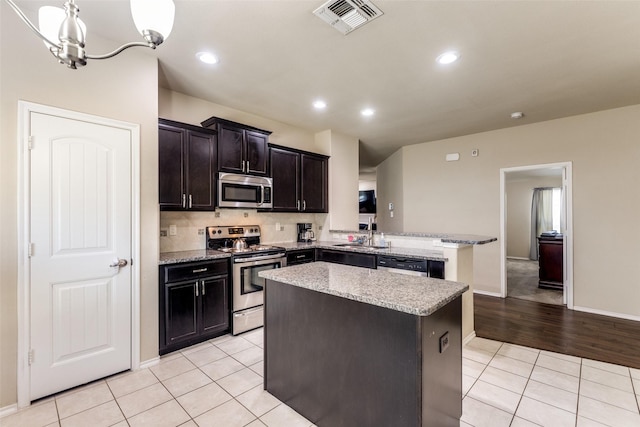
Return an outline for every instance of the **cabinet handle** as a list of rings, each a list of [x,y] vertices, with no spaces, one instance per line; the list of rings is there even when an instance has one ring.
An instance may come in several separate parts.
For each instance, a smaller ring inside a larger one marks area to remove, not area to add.
[[[247,159],[246,164],[246,173],[249,173],[250,167],[249,161]]]
[[[193,195],[189,194],[189,208],[192,208],[192,196]]]
[[[296,258],[297,259],[305,258],[305,255],[297,255]]]
[[[302,210],[305,211],[306,211],[306,200],[303,200],[303,206]]]
[[[209,269],[206,267],[198,269],[196,269],[192,270],[192,273],[198,273],[205,272]]]
[[[199,295],[199,285],[198,281],[196,281],[195,286],[195,296],[198,297]]]
[[[186,208],[186,194],[183,193],[182,196],[182,208]]]
[[[202,287],[202,294],[204,297],[205,293],[205,281],[203,280],[201,281]]]
[[[247,163],[243,160],[242,162],[241,160],[241,168],[243,173],[247,172],[245,170],[245,163]]]
[[[300,200],[297,200],[296,203],[296,208],[299,212],[300,210]]]

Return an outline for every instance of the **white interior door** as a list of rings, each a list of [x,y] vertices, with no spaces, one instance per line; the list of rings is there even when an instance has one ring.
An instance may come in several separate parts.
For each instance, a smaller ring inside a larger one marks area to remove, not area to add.
[[[128,130],[103,124],[32,111],[29,116],[31,137],[30,192],[30,396],[32,400],[131,368],[131,290],[132,282],[130,262],[132,257],[131,162],[131,134]]]

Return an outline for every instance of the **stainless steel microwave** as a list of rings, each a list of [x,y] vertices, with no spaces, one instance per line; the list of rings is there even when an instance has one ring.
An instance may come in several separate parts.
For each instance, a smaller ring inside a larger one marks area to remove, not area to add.
[[[219,173],[218,178],[218,207],[225,208],[248,208],[267,209],[272,208],[272,179],[268,177],[264,177],[227,173]]]

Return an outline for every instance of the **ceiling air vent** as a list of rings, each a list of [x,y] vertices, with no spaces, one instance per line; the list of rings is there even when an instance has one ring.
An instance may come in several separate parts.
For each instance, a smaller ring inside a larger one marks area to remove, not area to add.
[[[331,0],[318,8],[313,13],[320,18],[345,35],[376,18],[384,14],[383,12],[367,0]]]

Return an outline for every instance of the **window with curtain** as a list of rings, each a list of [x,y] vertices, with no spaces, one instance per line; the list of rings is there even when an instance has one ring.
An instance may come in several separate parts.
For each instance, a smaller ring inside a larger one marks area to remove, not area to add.
[[[531,214],[531,227],[530,254],[529,258],[532,260],[538,260],[538,250],[537,237],[544,232],[554,231],[561,232],[562,228],[561,220],[562,216],[562,188],[534,188],[533,192]]]

